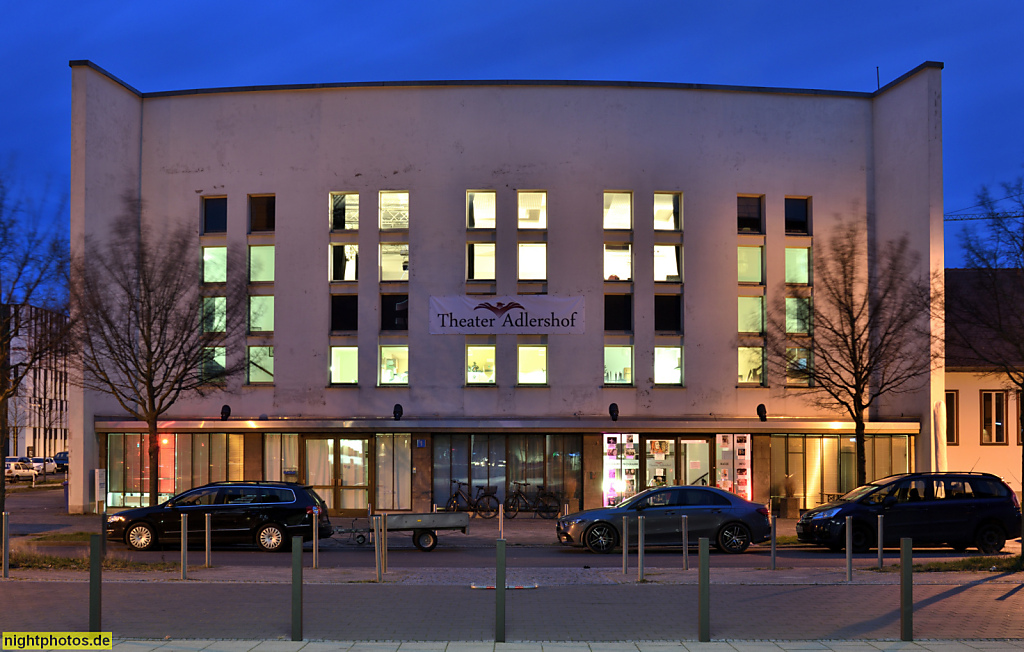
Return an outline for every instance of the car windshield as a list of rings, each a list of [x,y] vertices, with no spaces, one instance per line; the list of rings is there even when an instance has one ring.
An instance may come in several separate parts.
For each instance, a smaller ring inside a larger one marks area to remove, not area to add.
[[[856,488],[839,498],[840,501],[854,501],[858,500],[882,487],[890,485],[899,478],[894,477],[878,480]]]
[[[648,495],[657,488],[651,488],[629,497],[614,506],[614,507],[619,508],[625,507],[629,504],[633,503],[640,500],[644,497]]]

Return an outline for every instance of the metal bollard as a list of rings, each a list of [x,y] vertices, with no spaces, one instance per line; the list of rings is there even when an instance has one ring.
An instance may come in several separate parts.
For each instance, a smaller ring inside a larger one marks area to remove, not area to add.
[[[776,547],[777,523],[777,517],[773,514],[771,517],[771,545],[770,568],[772,571],[776,570],[776,556],[777,552]]]
[[[883,515],[879,514],[877,517],[877,540],[878,562],[878,568],[882,569],[884,565],[884,554],[883,550],[884,546],[883,529]]]
[[[563,517],[564,516],[568,516],[570,507],[569,503],[564,503]]]
[[[318,569],[318,557],[319,535],[318,517],[319,515],[319,507],[314,510],[312,532],[312,569]]]
[[[208,513],[205,516],[205,568],[212,568],[212,514]]]
[[[292,641],[301,641],[303,637],[303,573],[302,568],[303,542],[301,536],[293,536],[292,541],[292,569],[291,636]]]
[[[622,571],[624,575],[627,574],[628,568],[628,521],[626,516],[623,516],[622,537]]]
[[[2,543],[2,572],[3,579],[9,578],[9,544],[10,540],[9,535],[9,517],[10,513],[6,511],[2,513]]]
[[[683,571],[689,571],[689,547],[688,524],[688,517],[684,514],[681,518],[682,522],[682,534],[683,556]]]
[[[106,505],[103,501],[103,506],[101,510],[98,510],[101,517],[100,531],[101,537],[101,554],[103,559],[106,559],[107,549],[107,541],[106,534],[107,520]]]
[[[90,577],[89,600],[89,627],[91,632],[101,632],[102,576],[102,552],[101,547],[103,535],[90,535]]]
[[[644,551],[645,543],[644,536],[645,516],[638,516],[638,581],[644,581]]]
[[[699,541],[698,598],[698,642],[710,642],[710,584],[709,561],[709,539],[702,536]]]
[[[381,553],[382,565],[381,563],[382,573],[388,573],[388,532],[387,525],[388,515],[386,512],[381,515],[380,523],[381,535],[382,542],[381,549]]]
[[[506,541],[500,538],[496,543],[496,578],[495,582],[496,598],[495,642],[505,642],[506,590]]]
[[[900,541],[900,628],[902,641],[913,641],[913,566],[912,539],[904,537]]]
[[[846,582],[852,582],[852,569],[853,539],[852,516],[845,516],[846,554]]]
[[[188,518],[187,514],[181,514],[181,580],[187,580],[187,544],[188,540],[187,519]]]
[[[504,509],[503,504],[499,503],[498,518],[498,540],[504,539]]]
[[[381,524],[381,519],[379,515],[374,515],[372,518],[373,527],[372,528],[372,534],[374,535],[375,563],[376,581],[380,584],[383,580],[383,566],[382,568],[383,561],[380,548],[381,540],[380,532]]]

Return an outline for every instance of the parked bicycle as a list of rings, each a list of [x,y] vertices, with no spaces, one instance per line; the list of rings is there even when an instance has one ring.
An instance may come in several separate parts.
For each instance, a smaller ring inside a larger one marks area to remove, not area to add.
[[[471,497],[463,487],[469,487],[468,483],[453,480],[452,483],[459,485],[446,504],[446,511],[452,512],[457,511],[473,511],[482,518],[492,518],[498,514],[499,502],[496,497],[497,487],[490,486],[482,487],[477,487],[477,494],[475,499]]]
[[[504,504],[505,514],[508,518],[513,518],[521,511],[534,511],[543,518],[548,519],[554,518],[560,513],[558,497],[551,492],[545,490],[543,486],[539,486],[535,502],[530,501],[523,490],[530,483],[515,481],[510,482],[514,486],[514,490],[506,499]]]

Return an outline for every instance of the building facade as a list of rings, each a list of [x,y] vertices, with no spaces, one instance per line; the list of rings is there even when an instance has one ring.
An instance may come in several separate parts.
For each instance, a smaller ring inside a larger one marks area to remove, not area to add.
[[[776,302],[813,296],[812,248],[844,219],[862,220],[869,245],[906,234],[922,259],[922,274],[942,269],[941,64],[926,63],[874,93],[660,84],[522,81],[343,84],[141,93],[87,61],[74,61],[73,70],[72,175],[72,251],[81,250],[85,236],[102,237],[126,190],[143,198],[142,220],[192,224],[203,259],[203,290],[213,314],[248,323],[246,350],[216,350],[215,360],[244,355],[248,371],[221,395],[180,401],[161,425],[159,483],[164,495],[217,479],[291,479],[314,485],[337,514],[358,514],[373,509],[424,511],[447,501],[456,481],[496,486],[501,498],[515,480],[551,488],[571,510],[607,504],[651,485],[707,482],[780,507],[810,507],[854,486],[853,423],[810,406],[804,388],[772,375],[766,363],[766,314]],[[127,420],[109,397],[76,389],[71,395],[72,511],[140,504],[149,474],[145,425]],[[892,397],[870,415],[868,476],[935,466],[933,407],[944,398],[941,367],[916,392]],[[248,282],[249,306],[228,306],[217,294],[229,278]],[[107,496],[95,496],[92,471],[107,471]],[[234,254],[244,254],[247,265],[227,265]]]

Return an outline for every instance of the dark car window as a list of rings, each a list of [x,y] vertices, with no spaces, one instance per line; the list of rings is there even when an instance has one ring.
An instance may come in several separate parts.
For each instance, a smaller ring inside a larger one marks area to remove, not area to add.
[[[191,492],[180,497],[174,501],[174,506],[180,507],[189,506],[210,505],[215,504],[218,490],[215,486],[214,488],[209,488],[201,489]]]
[[[1004,497],[1008,495],[1006,487],[1000,482],[988,479],[976,478],[970,478],[969,483],[973,491],[973,497],[978,498],[987,498]]]
[[[222,488],[220,503],[229,505],[236,504],[251,504],[258,501],[258,490],[254,488],[244,487],[229,487]]]
[[[651,493],[642,500],[638,501],[636,507],[661,507],[674,506],[676,503],[674,494],[676,492],[669,490],[664,491],[659,491]]]
[[[922,501],[929,497],[929,481],[920,479],[902,481],[897,485],[896,496],[897,503],[912,503]]]
[[[880,504],[888,497],[893,494],[899,485],[891,482],[890,484],[883,486],[873,493],[872,492],[863,499],[864,504]],[[848,498],[853,492],[847,495]]]
[[[707,505],[726,506],[730,505],[729,499],[714,492],[694,488],[692,489],[684,488],[678,490],[680,495],[679,504],[685,506],[696,506]]]
[[[295,498],[293,492],[288,489],[269,487],[260,487],[256,490],[260,493],[256,502],[263,503],[287,503],[294,502]]]

